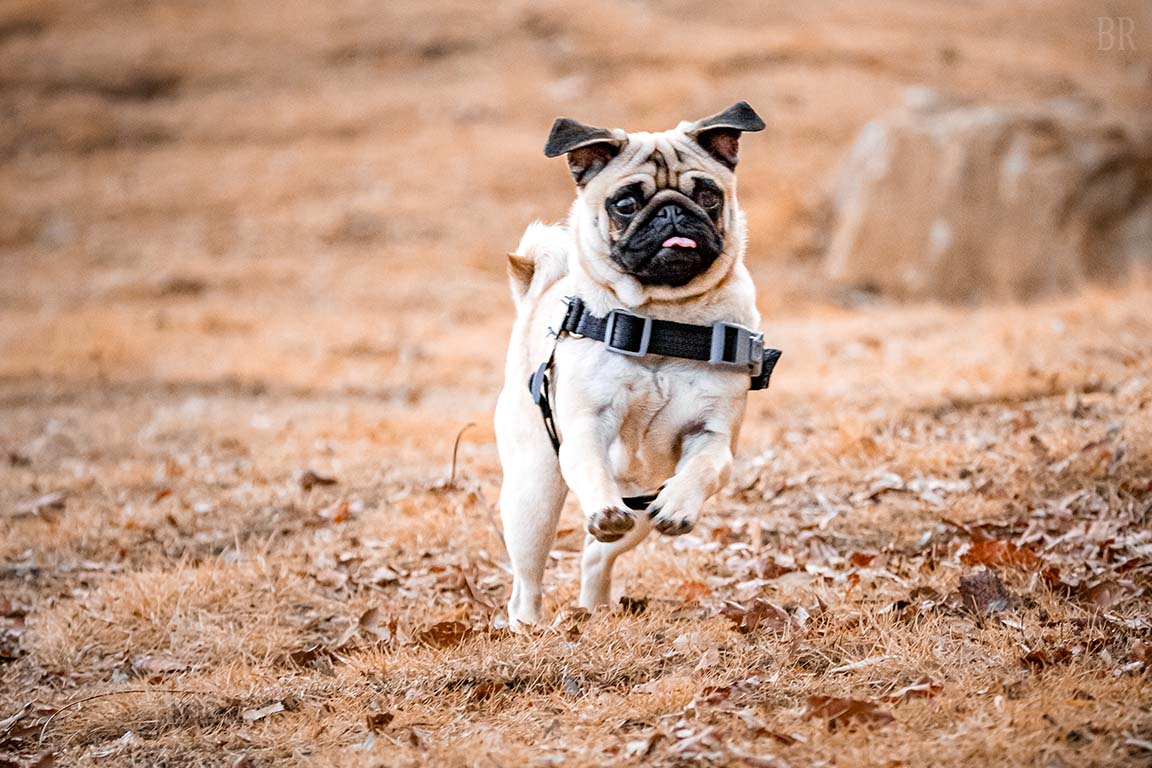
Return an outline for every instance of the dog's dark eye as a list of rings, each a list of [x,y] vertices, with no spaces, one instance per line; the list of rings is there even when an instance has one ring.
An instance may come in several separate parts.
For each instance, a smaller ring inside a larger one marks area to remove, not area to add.
[[[620,214],[626,216],[630,216],[637,212],[638,206],[636,199],[630,196],[626,196],[615,201],[613,205],[616,211]]]
[[[703,189],[697,197],[697,201],[700,206],[706,210],[712,211],[718,208],[721,204],[721,198],[718,193],[710,189]]]

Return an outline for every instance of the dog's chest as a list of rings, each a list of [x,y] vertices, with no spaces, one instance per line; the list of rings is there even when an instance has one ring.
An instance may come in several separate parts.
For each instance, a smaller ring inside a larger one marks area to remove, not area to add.
[[[660,358],[637,359],[609,352],[597,342],[574,340],[561,343],[556,367],[562,376],[556,394],[566,407],[560,407],[560,413],[595,413],[606,427],[610,462],[615,478],[626,495],[653,490],[675,473],[685,437],[705,430],[728,431],[741,412],[746,386],[739,374],[717,372],[697,362]]]

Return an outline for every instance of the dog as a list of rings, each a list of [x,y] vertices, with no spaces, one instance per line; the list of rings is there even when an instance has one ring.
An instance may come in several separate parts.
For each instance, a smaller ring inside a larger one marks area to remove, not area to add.
[[[578,191],[565,225],[530,224],[507,264],[516,312],[508,351],[504,384],[495,412],[497,443],[503,474],[499,504],[513,577],[507,621],[517,632],[541,621],[543,573],[568,489],[578,501],[587,525],[579,605],[590,610],[610,602],[612,565],[619,556],[638,545],[653,528],[670,537],[691,531],[705,502],[727,482],[744,413],[750,378],[775,360],[760,356],[755,286],[745,265],[746,222],[737,200],[735,175],[741,134],[764,129],[764,121],[742,101],[713,116],[658,133],[596,128],[565,117],[556,119],[545,147],[547,157],[565,155]]]

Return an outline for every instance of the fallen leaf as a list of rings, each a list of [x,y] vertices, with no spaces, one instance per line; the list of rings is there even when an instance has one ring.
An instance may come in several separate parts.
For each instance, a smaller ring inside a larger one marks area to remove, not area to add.
[[[316,644],[306,648],[289,652],[286,656],[287,660],[293,664],[302,667],[313,667],[317,661],[324,658],[331,659],[332,655],[330,649],[321,644]]]
[[[623,612],[629,615],[639,615],[645,612],[648,607],[648,598],[635,598],[627,596],[621,596],[619,603]]]
[[[830,728],[853,721],[865,723],[885,724],[894,720],[893,716],[874,703],[860,700],[827,696],[814,695],[808,697],[804,715],[805,719],[822,718],[827,720]]]
[[[890,659],[894,657],[887,655],[870,657],[846,664],[828,670],[828,674],[833,674],[847,672],[874,666]]]
[[[1125,588],[1115,581],[1105,580],[1082,588],[1079,593],[1081,600],[1093,606],[1099,610],[1107,610],[1122,600],[1125,595]]]
[[[56,765],[55,753],[51,751],[43,751],[29,761],[23,764],[23,768],[54,768]]]
[[[582,625],[592,616],[586,608],[576,607],[558,612],[551,625],[552,629],[564,634],[569,641],[575,641],[580,637]]]
[[[743,634],[748,634],[762,627],[777,633],[781,633],[797,625],[784,609],[762,598],[756,598],[747,607],[733,601],[726,601],[719,614],[735,623],[737,631]]]
[[[1053,665],[1065,662],[1074,656],[1067,647],[1061,647],[1033,649],[1021,657],[1021,663],[1037,671]]]
[[[677,591],[684,602],[695,602],[711,596],[712,592],[711,588],[703,582],[697,581],[685,581],[680,586]]]
[[[256,722],[276,713],[287,711],[283,701],[278,701],[274,703],[259,709],[253,709],[244,711],[241,716],[246,722]]]
[[[771,580],[796,571],[795,567],[781,562],[775,557],[771,555],[764,555],[749,562],[745,569],[746,573],[758,579]]]
[[[471,572],[462,572],[461,577],[466,591],[469,597],[472,601],[486,612],[490,614],[496,612],[498,608],[479,587],[476,581],[476,570],[474,566]]]
[[[363,631],[375,637],[382,642],[390,642],[393,638],[393,634],[388,624],[381,624],[384,618],[383,612],[376,606],[365,611],[358,619],[358,627]]]
[[[1008,590],[996,574],[988,570],[983,570],[961,578],[956,596],[963,607],[979,615],[989,615],[1015,608],[1019,603],[1019,598]]]
[[[1039,570],[1044,564],[1043,560],[1033,551],[1025,547],[1021,547],[1010,541],[985,540],[973,542],[967,550],[960,555],[960,560],[964,565],[994,567],[998,566],[1015,567],[1031,570]]]
[[[470,628],[461,621],[443,621],[432,625],[418,634],[417,639],[424,644],[438,648],[448,648],[458,645],[471,634]]]
[[[943,689],[943,685],[935,682],[926,676],[921,678],[916,682],[882,697],[881,700],[888,703],[899,703],[910,698],[930,698],[939,694]]]
[[[506,688],[506,682],[502,680],[485,680],[478,683],[472,690],[470,694],[469,699],[474,702],[478,702],[485,701]]]
[[[368,729],[373,732],[382,732],[394,720],[395,716],[392,712],[379,712],[375,713],[369,713],[366,717],[366,724]]]

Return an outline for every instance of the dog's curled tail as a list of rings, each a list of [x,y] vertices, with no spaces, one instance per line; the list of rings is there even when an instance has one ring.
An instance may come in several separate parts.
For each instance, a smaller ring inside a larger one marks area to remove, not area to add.
[[[570,236],[566,228],[560,225],[548,225],[536,220],[528,226],[521,239],[516,251],[508,254],[508,271],[514,300],[518,306],[527,298],[537,296],[566,274],[570,240]]]

